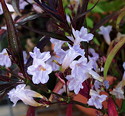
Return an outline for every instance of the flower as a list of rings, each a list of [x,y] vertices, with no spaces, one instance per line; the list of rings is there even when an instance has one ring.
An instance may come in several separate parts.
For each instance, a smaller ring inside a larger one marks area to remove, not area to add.
[[[101,86],[105,87],[107,90],[109,87],[109,81],[105,80],[106,81],[101,82],[97,80],[96,80],[94,84],[95,89],[98,90],[102,87]]]
[[[33,83],[36,84],[42,83],[43,84],[47,83],[49,79],[49,75],[52,71],[52,67],[48,64],[44,61],[46,61],[51,57],[50,54],[50,52],[45,52],[41,53],[39,49],[35,47],[34,49],[34,53],[30,52],[30,54],[33,59],[33,64],[27,68],[29,69],[27,70],[28,74],[33,75],[32,78]]]
[[[91,97],[88,101],[87,103],[89,104],[87,105],[94,106],[98,109],[102,109],[102,102],[106,100],[107,96],[105,95],[99,95],[98,92],[95,91],[91,89],[90,91],[90,95]]]
[[[71,47],[69,44],[69,50],[66,51],[66,54],[62,63],[62,71],[65,71],[65,68],[66,70],[75,58],[83,53],[84,55],[84,50],[81,49],[80,46],[76,46],[78,45]]]
[[[43,104],[40,104],[33,99],[33,97],[38,98],[46,99],[42,96],[42,95],[32,90],[28,89],[26,89],[26,85],[25,84],[21,84],[17,86],[15,86],[17,87],[9,91],[8,95],[10,99],[14,104],[13,106],[15,106],[18,101],[21,100],[26,104],[28,105],[35,106],[40,106]]]
[[[41,59],[44,63],[46,61],[51,57],[50,52],[45,52],[41,53],[40,50],[40,48],[39,50],[36,46],[33,51],[34,52],[30,52],[31,57],[35,60],[34,61],[38,59]]]
[[[79,32],[79,30],[74,30],[74,28],[72,28],[72,31],[75,38],[75,41],[72,37],[72,41],[74,42],[74,45],[79,45],[81,41],[82,42],[83,41],[84,42],[88,42],[93,39],[93,34],[87,32],[87,29],[84,27],[82,27]],[[69,37],[69,39],[70,39],[70,38]]]
[[[117,88],[112,89],[114,90],[109,93],[113,95],[117,98],[120,99],[124,99],[125,97],[124,96],[124,92],[123,87],[119,84],[115,87]]]
[[[125,61],[123,64],[124,72],[123,76],[123,80],[125,80]]]
[[[26,51],[23,51],[23,54],[24,64],[28,63],[27,62],[27,55]]]
[[[71,76],[73,75],[67,75],[66,78],[68,81],[68,87],[70,91],[73,91],[74,89],[75,94],[78,94],[81,88],[82,89],[83,89],[83,85],[81,84],[86,80],[83,78],[79,77],[75,78]]]
[[[64,41],[59,40],[52,38],[50,40],[53,45],[54,43],[54,52],[57,52],[59,49],[59,51],[61,50],[64,51],[61,49],[62,45],[66,42]]]
[[[2,49],[4,50],[0,53],[0,64],[1,66],[5,66],[7,68],[11,66],[11,61],[7,52],[6,49]]]
[[[109,93],[115,96],[116,98],[120,99],[124,99],[125,98],[124,95],[124,91],[123,87],[125,86],[125,70],[124,72],[122,80],[118,83],[118,85]],[[123,65],[124,71],[125,69],[125,63],[124,61]]]
[[[87,62],[87,59],[85,57],[81,57],[77,62],[76,60],[74,61],[70,64],[70,68],[72,69],[71,74],[72,72],[73,77],[77,78],[78,77],[84,78],[85,80],[89,78],[90,76],[88,75],[90,75],[95,79],[100,80],[98,81],[102,81],[102,79],[96,72],[92,70],[93,68],[93,62],[91,61]]]
[[[108,26],[106,27],[102,26],[101,25],[100,30],[98,33],[102,35],[103,35],[104,38],[107,44],[110,45],[111,42],[110,35],[109,35],[112,29],[112,26]]]

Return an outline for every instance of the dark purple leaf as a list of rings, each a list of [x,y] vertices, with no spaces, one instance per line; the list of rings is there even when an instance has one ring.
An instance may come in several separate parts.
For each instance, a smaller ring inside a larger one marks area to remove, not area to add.
[[[0,2],[1,2],[4,13],[4,17],[6,22],[7,27],[8,37],[9,50],[12,55],[13,60],[16,62],[19,67],[21,72],[24,74],[25,74],[24,67],[23,55],[22,50],[21,44],[17,34],[17,32],[14,25],[11,15],[6,5],[4,0],[1,0]]]
[[[9,82],[11,79],[8,77],[0,75],[0,81],[7,82]]]
[[[77,15],[85,13],[87,11],[87,7],[90,0],[83,0],[82,2],[82,6],[80,10],[79,9]],[[84,23],[85,17],[85,15],[84,15],[76,21],[76,28],[74,29],[80,30]]]
[[[35,107],[29,106],[26,116],[35,116]]]
[[[84,88],[80,90],[80,92],[79,93],[85,97],[88,98],[90,98],[89,92],[90,93],[91,86],[90,82],[91,82],[89,78],[88,80],[84,81],[82,85],[83,85]]]
[[[68,106],[66,112],[66,116],[72,116],[72,104],[68,104]]]

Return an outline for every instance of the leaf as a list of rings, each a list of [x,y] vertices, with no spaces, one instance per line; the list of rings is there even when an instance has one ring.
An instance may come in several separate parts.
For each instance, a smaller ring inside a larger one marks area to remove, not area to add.
[[[29,106],[26,116],[35,116],[35,107]]]
[[[87,80],[82,83],[82,84],[84,88],[80,90],[80,92],[79,93],[85,97],[88,98],[90,98],[89,92],[90,93],[91,86],[90,81],[91,83],[90,79]]]
[[[11,79],[8,77],[0,75],[0,81],[7,82],[9,82]]]
[[[91,31],[91,33],[94,33],[98,28],[99,30],[99,26],[100,27],[106,23],[110,20],[117,16],[119,13],[120,12],[115,12],[105,17],[98,23],[97,23]]]
[[[92,12],[99,13],[103,13],[104,12],[101,8],[101,6],[100,8],[97,4],[91,11]],[[93,4],[91,3],[88,4],[88,9],[92,8],[93,6]]]
[[[64,41],[68,41],[73,42],[65,36],[61,34],[59,34],[55,32],[56,33],[52,32],[42,31],[36,30],[31,27],[23,26],[25,28],[39,34],[50,37],[60,40]]]
[[[66,112],[66,116],[72,116],[72,104],[68,104],[68,106]]]
[[[125,112],[125,100],[123,100],[121,108],[120,113]]]
[[[118,116],[118,111],[117,113],[116,107],[113,100],[111,99],[113,98],[109,98],[107,104],[108,102],[108,116]]]
[[[104,72],[103,73],[105,78],[106,78],[109,68],[113,59],[119,50],[125,43],[125,37],[121,38],[123,37],[121,37],[120,41],[117,43],[108,55],[104,66]]]
[[[21,14],[19,8],[19,0],[11,0],[12,5],[16,13],[20,16],[21,16]]]
[[[4,13],[4,17],[6,22],[7,27],[8,37],[9,50],[12,55],[12,57],[16,63],[19,67],[21,72],[24,74],[25,74],[24,67],[23,55],[22,50],[21,43],[18,37],[17,32],[14,25],[11,15],[4,1],[5,0],[1,0],[0,2],[1,2]]]
[[[28,14],[21,17],[21,18],[17,20],[15,26],[22,25],[23,25],[29,21],[33,20],[41,16],[41,14]]]
[[[120,23],[125,16],[125,8],[118,17],[116,23],[116,28],[119,29],[119,27]]]

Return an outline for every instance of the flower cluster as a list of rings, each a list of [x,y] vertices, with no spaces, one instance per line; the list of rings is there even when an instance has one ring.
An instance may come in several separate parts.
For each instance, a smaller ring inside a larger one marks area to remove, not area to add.
[[[66,0],[64,5],[62,0],[0,0],[0,17],[1,21],[0,36],[0,42],[8,35],[7,42],[8,47],[0,43],[0,84],[0,98],[6,94],[7,94],[14,107],[20,99],[25,104],[34,107],[44,106],[49,107],[47,106],[57,103],[70,105],[70,109],[74,103],[84,107],[96,109],[97,113],[107,114],[113,116],[113,112],[117,116],[123,112],[125,105],[120,108],[116,101],[119,99],[124,101],[125,97],[124,89],[125,85],[125,53],[124,47],[125,39],[125,35],[118,32],[118,26],[115,31],[115,26],[102,26],[110,19],[114,20],[121,12],[121,16],[124,9],[117,13],[111,14],[99,22],[93,22],[101,18],[96,10],[99,9],[99,13],[104,11],[97,6],[96,8],[97,3],[93,5],[94,1],[84,0]],[[79,95],[87,99],[85,103],[80,102],[76,100]],[[90,11],[95,8],[95,11],[93,10],[96,14],[89,18]],[[116,21],[120,24],[121,17]],[[93,8],[88,9],[92,4]],[[22,43],[26,44],[22,47]],[[70,116],[68,112],[66,116]],[[106,14],[105,10],[103,14]],[[114,34],[116,30],[117,34]],[[107,106],[104,105],[106,102]],[[122,23],[124,23],[123,19]]]

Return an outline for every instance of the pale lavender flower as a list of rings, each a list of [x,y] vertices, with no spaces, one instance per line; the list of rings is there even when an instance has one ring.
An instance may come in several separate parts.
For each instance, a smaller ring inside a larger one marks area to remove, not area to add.
[[[112,26],[106,26],[108,27],[101,26],[100,29],[100,31],[98,32],[101,36],[102,34],[107,44],[110,45],[111,41],[110,35],[109,35],[112,29]]]
[[[26,85],[25,84],[21,84],[17,86],[15,86],[17,87],[9,91],[8,95],[11,101],[15,104],[12,105],[15,106],[18,101],[21,100],[26,104],[28,105],[35,106],[41,106],[41,104],[40,104],[33,99],[33,97],[38,98],[42,98],[44,97],[40,94],[32,90],[28,89],[26,89]]]
[[[47,64],[41,60],[37,59],[33,64],[34,65],[29,66],[27,71],[29,75],[32,75],[32,80],[34,84],[39,84],[40,83],[44,84],[48,82],[49,78],[49,75],[52,71],[52,67],[48,64]]]
[[[93,65],[92,61],[87,62],[87,59],[85,57],[81,57],[78,61],[74,61],[70,64],[70,68],[72,69],[71,73],[73,76],[73,77],[77,78],[78,76],[82,78],[88,79],[90,76],[90,75],[95,79],[100,80],[98,81],[102,81],[102,78],[99,76],[101,75],[99,75],[94,71],[93,70]]]
[[[52,38],[50,40],[53,45],[54,43],[54,52],[55,52],[59,51],[57,50],[62,51],[60,50],[64,51],[61,49],[62,45],[66,42],[64,41],[59,40]]]
[[[83,89],[83,85],[82,84],[85,80],[85,78],[83,78],[79,77],[75,78],[71,75],[67,75],[66,78],[68,81],[68,87],[70,91],[74,91],[75,94],[78,94],[81,88],[82,89]]]
[[[23,51],[23,54],[24,64],[28,63],[27,62],[27,55],[26,51]]]
[[[124,95],[124,91],[123,87],[125,86],[125,70],[124,72],[122,80],[118,83],[118,84],[110,93],[116,97],[116,98],[120,99],[124,99],[125,98]],[[125,63],[124,61],[123,65],[124,71],[125,69]]]
[[[33,54],[31,51],[30,54],[33,59],[33,65],[29,66],[27,71],[28,73],[28,74],[32,75],[32,80],[34,84],[38,84],[40,83],[44,84],[48,82],[49,78],[49,75],[52,71],[52,67],[48,64],[44,61],[46,61],[51,57],[50,54],[50,52],[45,52],[41,53],[39,49],[35,47],[34,50]]]
[[[31,57],[35,60],[36,58],[36,60],[39,59],[41,59],[44,63],[46,61],[51,57],[50,52],[45,52],[41,53],[40,50],[40,48],[39,50],[36,46],[33,51],[34,52],[30,52]]]
[[[97,80],[96,80],[94,84],[95,89],[98,90],[102,87],[101,86],[105,87],[107,90],[109,87],[109,81],[105,80],[106,81],[101,82]]]
[[[6,49],[2,49],[4,50],[0,53],[0,64],[1,66],[5,66],[7,68],[11,66],[11,61],[7,52]]]
[[[94,106],[98,109],[102,109],[102,102],[106,100],[107,96],[105,95],[99,95],[98,92],[95,91],[91,89],[90,91],[90,95],[91,97],[88,101],[87,103],[89,104],[87,105]]]
[[[125,98],[124,95],[124,91],[122,86],[120,82],[116,87],[117,88],[112,89],[114,90],[109,93],[113,95],[117,98],[120,99],[124,99]]]
[[[72,30],[72,31],[75,38],[75,40],[73,40],[74,44],[75,45],[79,45],[81,41],[82,42],[83,41],[84,42],[88,42],[93,39],[93,34],[89,33],[88,32],[86,28],[84,27],[83,27],[79,30],[81,31],[76,30],[75,31],[73,27]]]
[[[79,46],[79,48],[76,46],[71,47],[69,44],[69,50],[66,51],[66,54],[62,63],[62,71],[66,71],[64,70],[67,69],[72,62],[77,56],[81,55],[81,53],[82,51],[84,55],[84,51],[85,50],[81,51],[82,50]]]
[[[125,61],[123,64],[124,72],[123,76],[123,80],[125,80]]]

